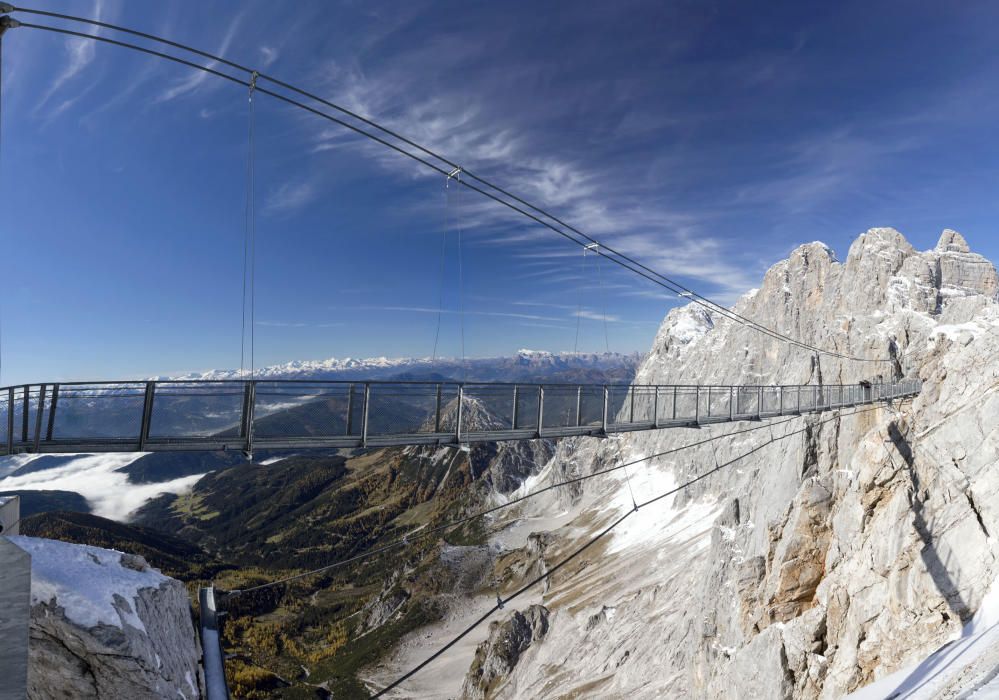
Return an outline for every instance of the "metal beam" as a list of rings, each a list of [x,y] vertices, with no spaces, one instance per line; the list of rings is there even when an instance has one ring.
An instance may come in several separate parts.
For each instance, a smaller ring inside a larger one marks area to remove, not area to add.
[[[151,418],[152,413],[155,389],[155,382],[146,382],[143,407],[143,412],[141,420],[138,447],[138,451],[144,451],[146,444],[149,439]]]
[[[54,430],[56,413],[59,395],[59,384],[54,384],[53,386],[49,409],[49,416],[46,434],[46,441],[51,441],[54,436]]]

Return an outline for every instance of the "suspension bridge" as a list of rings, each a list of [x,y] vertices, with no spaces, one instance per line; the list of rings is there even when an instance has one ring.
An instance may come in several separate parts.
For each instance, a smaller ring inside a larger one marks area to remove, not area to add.
[[[893,342],[886,357],[875,358],[819,347],[736,312],[594,238],[548,212],[415,141],[320,96],[240,63],[162,37],[96,20],[0,3],[0,74],[2,78],[2,40],[6,31],[24,29],[93,41],[149,55],[204,72],[249,90],[246,235],[244,244],[242,370],[249,347],[249,374],[240,379],[223,381],[110,381],[25,384],[0,388],[0,454],[154,451],[339,449],[412,445],[467,445],[478,442],[596,436],[743,421],[755,421],[827,412],[868,405],[891,404],[919,394],[921,382],[905,377]],[[254,161],[254,97],[258,93],[326,120],[415,162],[444,178],[444,184],[471,191],[570,241],[586,254],[590,252],[711,313],[716,320],[734,323],[796,349],[866,367],[884,363],[890,370],[859,375],[891,376],[894,380],[835,385],[616,385],[435,381],[431,382],[271,380],[255,378],[253,353],[255,253],[256,248],[253,197]],[[576,557],[628,517],[687,485],[641,502],[545,573],[505,598],[450,643],[378,693],[386,693],[433,661],[464,635],[510,601]],[[213,589],[201,590],[209,697],[226,697]],[[407,536],[342,562],[258,586],[280,585],[409,543]],[[426,538],[543,492],[553,486],[419,534]],[[694,479],[701,479],[777,441],[802,433],[807,427],[774,438]],[[16,14],[87,25],[88,31],[15,19]],[[760,428],[754,426],[685,446],[679,450]],[[142,45],[97,33],[97,29],[133,38]],[[837,414],[817,422],[839,419]]]
[[[917,379],[880,384],[765,386],[543,384],[273,380],[232,380],[228,381],[170,381],[36,384],[0,389],[0,454],[143,451],[220,450],[357,448],[411,445],[464,445],[477,442],[591,436],[678,427],[695,428],[709,424],[815,413],[912,397],[921,388]]]

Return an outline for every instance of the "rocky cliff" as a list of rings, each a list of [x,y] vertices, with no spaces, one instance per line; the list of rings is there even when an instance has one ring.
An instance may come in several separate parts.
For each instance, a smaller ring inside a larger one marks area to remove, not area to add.
[[[961,235],[946,230],[933,250],[919,252],[894,229],[873,229],[859,236],[842,262],[822,243],[805,244],[767,272],[759,289],[749,292],[733,307],[737,313],[842,356],[818,355],[768,337],[692,304],[669,312],[636,379],[637,383],[770,384],[854,383],[863,379],[918,377],[924,381],[922,394],[910,403],[774,421],[768,426],[555,490],[552,498],[532,500],[515,515],[519,529],[530,523],[552,532],[524,539],[521,551],[536,573],[633,507],[631,493],[656,496],[756,447],[754,454],[641,511],[551,579],[542,597],[546,632],[516,645],[518,654],[496,658],[496,640],[484,640],[464,689],[474,697],[557,697],[836,698],[913,663],[961,635],[999,573],[995,533],[999,531],[999,436],[993,420],[999,408],[999,278],[991,262],[971,252]],[[538,483],[558,482],[746,426],[726,425],[698,430],[673,429],[602,440],[587,438],[562,442]],[[511,591],[520,581],[511,568],[507,577]]]
[[[41,700],[55,698],[90,698],[132,700],[160,698],[201,698],[203,685],[200,668],[200,649],[191,616],[188,594],[183,584],[150,568],[142,557],[100,548],[32,537],[11,537],[12,541],[31,555],[31,605],[28,686],[28,698]]]

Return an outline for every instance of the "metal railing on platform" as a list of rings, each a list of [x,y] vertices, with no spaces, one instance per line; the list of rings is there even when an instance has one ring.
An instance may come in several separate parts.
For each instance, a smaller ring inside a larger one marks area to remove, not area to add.
[[[373,447],[395,445],[446,444],[606,434],[801,414],[914,396],[922,387],[917,379],[880,384],[760,386],[537,384],[435,382],[266,380],[85,382],[22,385],[0,389],[0,454],[33,453],[190,450],[229,450]]]

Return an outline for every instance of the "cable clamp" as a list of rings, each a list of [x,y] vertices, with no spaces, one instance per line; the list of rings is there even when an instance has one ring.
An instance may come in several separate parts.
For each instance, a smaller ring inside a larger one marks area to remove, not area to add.
[[[599,243],[593,242],[595,243],[591,243],[584,246],[584,250],[595,250],[600,247]]]
[[[463,170],[461,166],[456,167],[448,174],[447,179],[449,180],[453,178],[457,178]]]
[[[500,595],[497,591],[496,596],[496,602],[497,606],[500,610],[504,609],[504,602],[500,596]]]
[[[257,81],[260,75],[258,71],[252,71],[250,76],[249,89],[249,99],[252,100],[253,94],[255,90],[257,85]]]
[[[21,26],[20,22],[9,16],[5,15],[0,16],[0,38],[9,29],[17,28]],[[8,5],[4,6],[0,4],[0,13],[5,12],[13,11],[12,7]]]
[[[5,14],[10,13],[15,11],[14,6],[8,3],[0,2],[0,13]]]
[[[677,295],[682,298],[690,298],[694,295],[691,291],[687,290],[682,292],[681,292]]]

